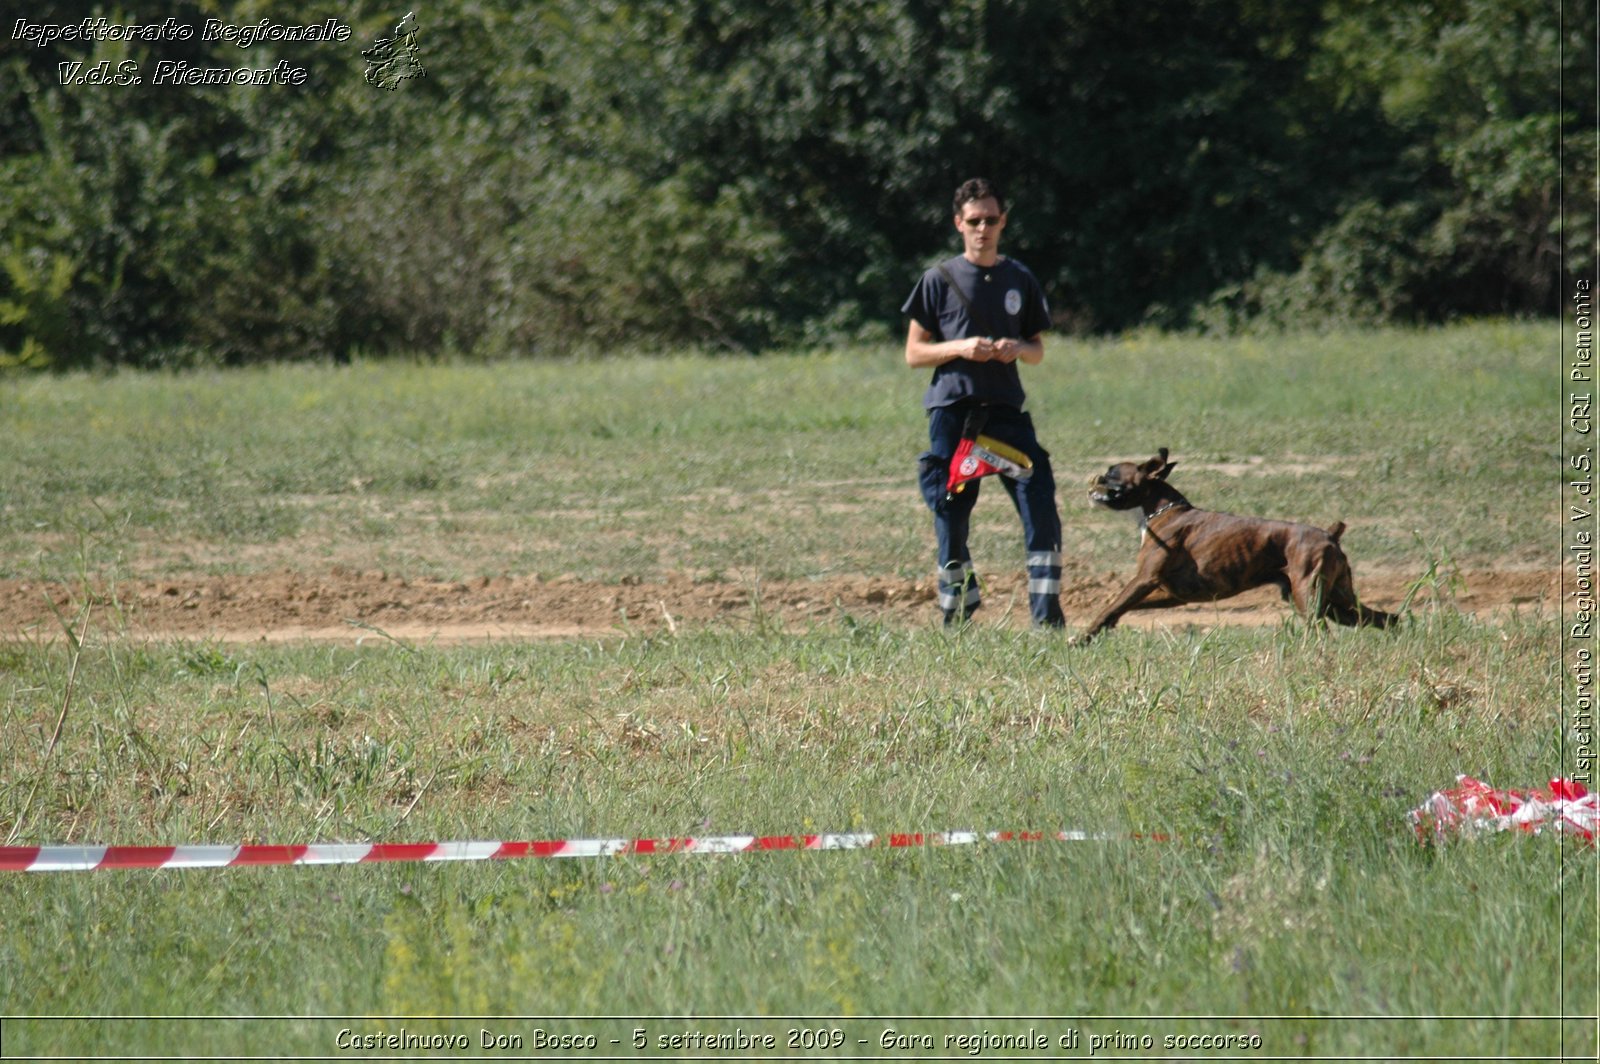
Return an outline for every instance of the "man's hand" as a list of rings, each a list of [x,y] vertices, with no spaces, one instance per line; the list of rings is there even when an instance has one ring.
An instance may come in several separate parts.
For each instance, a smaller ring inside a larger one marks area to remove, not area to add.
[[[965,359],[975,362],[994,362],[1009,363],[1020,361],[1030,365],[1039,363],[1043,356],[1042,339],[1037,335],[1025,340],[980,337],[940,342],[934,341],[932,332],[913,319],[909,324],[905,351],[906,363],[913,368],[937,367],[956,359]]]
[[[992,360],[1004,363],[1011,363],[1016,361],[1021,354],[1023,345],[1021,341],[1009,338],[992,341]]]

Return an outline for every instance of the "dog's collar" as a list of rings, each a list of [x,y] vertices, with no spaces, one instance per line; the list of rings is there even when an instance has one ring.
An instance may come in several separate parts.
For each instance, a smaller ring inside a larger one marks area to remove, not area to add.
[[[1189,506],[1186,502],[1179,500],[1173,500],[1144,517],[1143,524],[1147,529],[1153,521],[1168,512],[1181,506]]]

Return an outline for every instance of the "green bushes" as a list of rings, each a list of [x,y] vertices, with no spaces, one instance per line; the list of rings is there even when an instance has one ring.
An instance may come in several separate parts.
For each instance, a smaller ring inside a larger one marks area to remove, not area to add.
[[[952,247],[945,203],[958,180],[982,171],[1003,181],[1015,202],[1007,247],[1045,280],[1061,327],[1076,331],[1450,319],[1454,315],[1548,313],[1561,273],[1593,270],[1594,12],[1588,4],[1462,0],[1419,8],[1346,0],[1318,8],[1215,0],[1158,9],[1090,0],[805,3],[702,0],[662,6],[553,0],[509,14],[450,0],[420,13],[417,42],[425,74],[388,91],[365,82],[361,49],[390,32],[396,13],[371,2],[310,13],[290,4],[233,1],[171,5],[176,24],[305,24],[333,16],[352,30],[347,42],[64,41],[42,48],[15,34],[0,43],[1,173],[0,366],[54,367],[243,362],[439,350],[496,355],[681,344],[748,351],[897,332],[899,305],[917,271]],[[150,71],[167,58],[202,66],[304,68],[302,85],[152,85]],[[58,62],[135,64],[139,85],[63,85]],[[42,2],[33,22],[77,25],[78,5]]]

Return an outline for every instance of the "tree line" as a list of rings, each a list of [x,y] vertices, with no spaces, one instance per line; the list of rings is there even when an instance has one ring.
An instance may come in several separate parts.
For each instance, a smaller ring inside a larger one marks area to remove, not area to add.
[[[1556,313],[1566,273],[1594,272],[1595,7],[1586,0],[1331,0],[1318,4],[1223,0],[1147,5],[1117,0],[545,0],[520,6],[437,0],[398,35],[399,10],[366,0],[331,5],[194,0],[164,6],[166,23],[228,32],[45,38],[37,27],[130,22],[122,8],[41,0],[0,39],[0,367],[156,366],[444,352],[487,357],[694,346],[747,352],[897,336],[900,305],[920,270],[955,247],[949,196],[964,177],[988,175],[1007,190],[1012,210],[1006,248],[1042,278],[1060,329],[1091,334],[1145,326],[1218,331]],[[403,39],[415,66],[387,85],[369,76]],[[349,39],[307,40],[303,28],[333,19]],[[93,69],[124,81],[74,83]]]

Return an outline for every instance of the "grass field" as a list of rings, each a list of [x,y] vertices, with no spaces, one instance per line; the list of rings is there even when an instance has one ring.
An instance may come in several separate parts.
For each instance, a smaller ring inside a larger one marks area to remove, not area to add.
[[[1146,335],[1056,345],[1029,378],[1031,405],[1058,470],[1069,557],[1083,572],[1127,571],[1130,527],[1083,504],[1077,484],[1110,461],[1172,448],[1189,494],[1238,512],[1345,518],[1358,571],[1413,573],[1412,623],[1398,633],[1188,624],[1118,632],[1087,648],[1001,624],[952,633],[842,609],[799,628],[755,610],[728,622],[552,642],[289,644],[138,638],[121,622],[118,581],[155,575],[342,566],[457,579],[535,572],[612,584],[686,573],[707,584],[927,573],[932,539],[911,486],[921,383],[888,348],[740,360],[692,357],[482,366],[421,364],[6,380],[0,407],[0,579],[80,585],[83,601],[0,642],[0,833],[7,843],[221,843],[1073,829],[1174,837],[847,852],[214,871],[0,875],[0,1031],[6,1055],[425,1057],[358,1043],[379,1034],[467,1038],[471,1054],[592,1056],[668,1055],[973,1057],[967,1036],[1044,1036],[1049,1047],[981,1055],[1357,1059],[1592,1056],[1596,1041],[1596,852],[1532,837],[1419,847],[1404,814],[1463,771],[1503,786],[1536,786],[1564,769],[1559,619],[1551,602],[1485,616],[1456,608],[1456,570],[1560,565],[1561,355],[1553,326],[1487,323],[1441,329],[1216,341]],[[982,505],[973,549],[999,566],[1016,552],[1015,520],[997,493]],[[716,1053],[687,1036],[737,1032],[778,1044]],[[596,1049],[550,1046],[552,1036],[595,1037]]]

